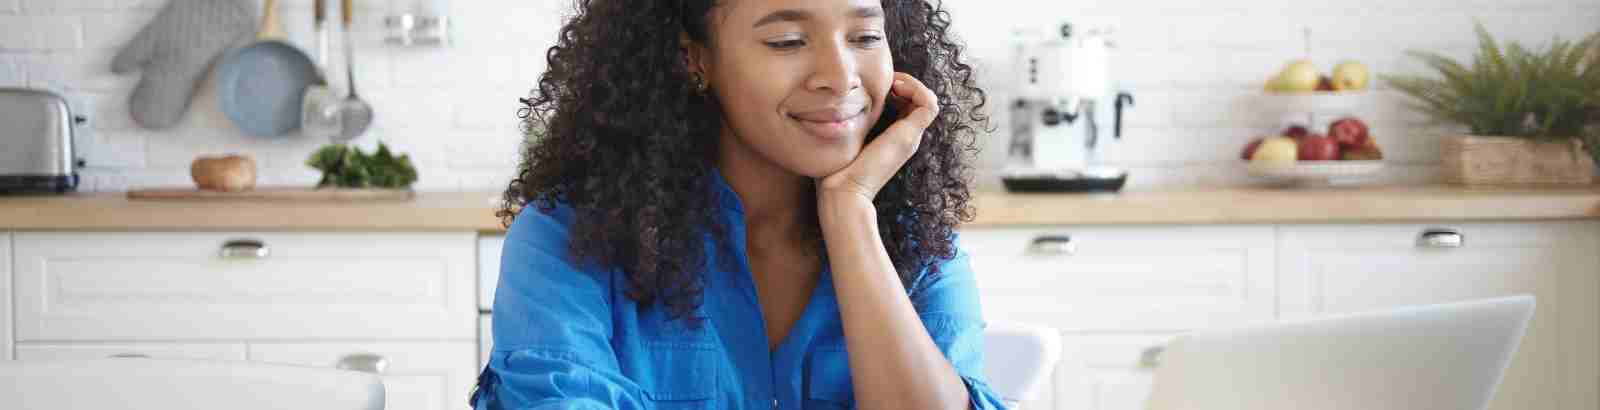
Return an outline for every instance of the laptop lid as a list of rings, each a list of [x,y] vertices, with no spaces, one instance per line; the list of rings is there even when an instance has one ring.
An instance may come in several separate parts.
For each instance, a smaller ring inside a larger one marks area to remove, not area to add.
[[[1518,296],[1334,315],[1317,318],[1193,332],[1174,338],[1163,351],[1147,406],[1148,410],[1319,410],[1483,410],[1488,404],[1522,338],[1535,307],[1534,296]]]

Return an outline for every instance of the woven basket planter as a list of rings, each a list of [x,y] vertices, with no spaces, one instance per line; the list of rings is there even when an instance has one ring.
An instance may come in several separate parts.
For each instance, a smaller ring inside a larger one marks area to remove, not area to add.
[[[1441,178],[1448,183],[1466,185],[1583,185],[1593,183],[1596,164],[1579,139],[1542,142],[1521,138],[1474,136],[1448,136],[1442,140],[1441,165]]]

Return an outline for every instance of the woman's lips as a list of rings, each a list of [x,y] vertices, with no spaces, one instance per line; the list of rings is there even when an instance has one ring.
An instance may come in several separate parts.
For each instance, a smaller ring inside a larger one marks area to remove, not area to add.
[[[794,114],[788,116],[800,125],[802,129],[814,136],[827,140],[842,140],[848,137],[864,115],[866,108],[858,108],[853,111],[837,110],[825,110]]]

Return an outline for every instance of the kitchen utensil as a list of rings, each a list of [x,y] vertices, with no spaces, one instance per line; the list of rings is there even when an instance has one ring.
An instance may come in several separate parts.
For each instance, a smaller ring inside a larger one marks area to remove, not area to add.
[[[84,118],[73,114],[66,100],[59,95],[48,91],[16,88],[0,88],[0,193],[27,192],[51,192],[60,193],[75,190],[79,181],[76,171],[80,162],[75,155],[73,139],[77,125],[85,122]]]
[[[394,10],[382,20],[385,31],[385,42],[392,45],[405,46],[448,46],[450,42],[450,19],[447,13],[449,6],[445,0],[413,0],[408,8]]]
[[[165,129],[178,123],[191,104],[199,84],[223,52],[248,41],[257,29],[252,0],[172,0],[118,52],[111,62],[110,72],[122,74],[140,71],[140,78],[128,101],[129,112],[134,123],[148,129]]]
[[[333,89],[326,84],[314,84],[306,89],[303,99],[303,105],[301,115],[301,131],[303,135],[313,138],[331,138],[342,132],[342,119],[339,112],[341,99]],[[321,77],[326,78],[329,46],[326,17],[326,0],[314,0],[314,29],[317,40],[317,54],[316,65]]]
[[[342,103],[340,107],[340,116],[342,120],[342,132],[334,138],[334,142],[346,142],[364,134],[373,119],[373,111],[370,105],[365,102],[358,97],[356,82],[354,78],[354,47],[351,38],[351,29],[353,17],[352,0],[342,0],[343,32],[347,64],[347,74],[349,86],[349,95]]]
[[[1001,178],[1008,190],[1024,192],[1073,192],[1120,191],[1129,176],[1126,170],[1105,164],[1101,158],[1114,142],[1121,139],[1123,113],[1133,102],[1133,94],[1115,90],[1110,67],[1111,28],[1064,23],[1045,31],[1018,32],[1014,40],[1014,62],[1020,82],[1017,99],[1011,104],[1013,123],[1008,163]]]
[[[372,201],[405,201],[415,198],[415,192],[409,189],[362,189],[291,187],[258,187],[252,190],[232,192],[201,190],[192,187],[180,188],[142,188],[129,190],[126,195],[129,200],[175,201],[230,201],[253,202],[267,201],[284,202],[349,202]]]
[[[1249,162],[1247,166],[1248,173],[1278,185],[1287,186],[1323,186],[1346,185],[1360,182],[1370,175],[1382,170],[1385,164],[1383,160],[1338,160],[1334,161],[1300,161],[1288,164],[1265,162]]]
[[[276,10],[277,0],[265,0],[262,26],[257,36],[257,41],[232,52],[224,61],[217,75],[218,97],[225,115],[247,134],[264,137],[283,136],[300,127],[305,89],[315,84],[326,84],[311,59],[296,47],[284,41]]]

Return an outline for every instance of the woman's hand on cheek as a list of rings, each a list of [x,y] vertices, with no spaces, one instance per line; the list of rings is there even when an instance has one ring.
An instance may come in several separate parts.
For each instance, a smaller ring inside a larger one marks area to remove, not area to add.
[[[937,95],[917,79],[905,73],[895,73],[887,104],[899,104],[900,117],[872,142],[865,147],[850,164],[841,170],[817,180],[818,199],[840,194],[857,195],[870,203],[877,193],[917,150],[925,130],[937,117],[939,107]]]

